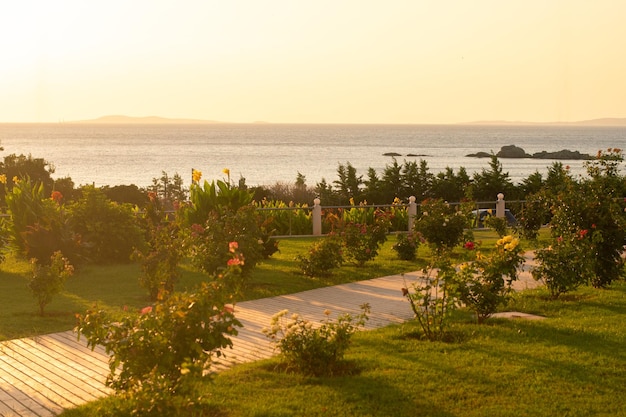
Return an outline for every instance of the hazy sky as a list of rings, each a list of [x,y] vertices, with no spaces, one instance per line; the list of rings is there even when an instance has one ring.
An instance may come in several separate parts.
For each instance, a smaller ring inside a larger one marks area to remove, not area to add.
[[[407,123],[450,123],[481,120],[572,121],[604,117],[626,117],[626,0],[312,0],[75,0],[13,0],[0,4],[0,122],[51,122],[87,119],[114,114],[206,119],[230,122]]]

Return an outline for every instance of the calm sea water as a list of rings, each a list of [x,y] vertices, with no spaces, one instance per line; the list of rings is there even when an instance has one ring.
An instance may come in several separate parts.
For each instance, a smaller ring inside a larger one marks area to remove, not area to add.
[[[338,164],[351,163],[365,179],[370,166],[381,174],[385,166],[394,161],[383,153],[394,152],[404,155],[396,158],[399,162],[426,159],[431,172],[437,173],[451,166],[455,171],[464,166],[470,174],[488,167],[489,159],[468,158],[464,155],[481,151],[496,152],[504,145],[518,145],[529,153],[567,149],[595,155],[598,150],[626,146],[626,127],[415,125],[290,125],[258,124],[175,125],[89,125],[67,124],[0,124],[0,144],[5,148],[2,157],[11,154],[28,154],[48,160],[56,167],[54,178],[70,176],[76,184],[114,185],[127,184],[147,186],[164,171],[170,175],[178,173],[189,182],[192,168],[199,169],[207,180],[224,178],[223,169],[229,168],[233,182],[244,176],[248,185],[271,185],[277,182],[294,182],[298,173],[304,174],[308,186],[313,186],[323,178],[330,182],[335,181]],[[502,165],[515,183],[536,171],[545,173],[553,161],[528,159],[501,159]],[[582,161],[560,161],[576,174],[584,173]],[[407,157],[416,153],[419,157]]]

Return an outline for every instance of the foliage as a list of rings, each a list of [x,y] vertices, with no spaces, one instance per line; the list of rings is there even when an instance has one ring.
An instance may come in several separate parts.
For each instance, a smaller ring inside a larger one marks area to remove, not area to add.
[[[260,244],[262,234],[256,218],[255,208],[250,205],[244,205],[233,211],[225,211],[221,213],[214,211],[208,213],[208,218],[203,225],[195,224],[185,230],[185,246],[188,250],[193,264],[202,271],[210,275],[214,274],[230,259],[229,250],[230,242],[237,241],[238,249],[245,258],[245,264],[241,265],[245,277],[263,257],[263,240]]]
[[[178,204],[187,200],[187,191],[184,187],[184,182],[181,176],[177,173],[171,176],[163,170],[160,178],[153,178],[151,186],[147,187],[147,190],[154,193],[162,202],[166,210],[172,210]]]
[[[473,197],[479,201],[492,201],[496,198],[497,194],[502,193],[506,196],[513,197],[515,188],[510,178],[508,172],[504,172],[502,165],[496,156],[492,154],[489,166],[489,170],[483,169],[479,174],[478,172],[473,175],[473,180],[472,189]]]
[[[362,223],[350,221],[340,223],[339,233],[343,244],[343,252],[346,259],[351,260],[358,266],[363,266],[366,262],[375,258],[378,254],[380,247],[387,239],[387,232],[390,226],[389,215],[382,210],[378,209],[374,211],[374,221],[371,223]]]
[[[624,197],[617,194],[617,184],[621,181],[614,177],[616,170],[615,165],[624,161],[620,149],[611,149],[609,156],[599,151],[597,160],[588,164],[590,179],[576,183],[570,180],[563,184],[562,189],[552,201],[551,209],[552,213],[551,225],[554,238],[563,237],[574,235],[581,230],[588,230],[591,236],[591,252],[594,256],[589,259],[592,264],[594,275],[591,282],[594,287],[606,287],[614,281],[624,276],[624,261],[621,255],[624,250],[624,243],[626,239],[626,218],[624,214],[623,207],[617,197]]]
[[[42,183],[33,182],[27,177],[20,180],[13,178],[13,186],[7,194],[5,198],[12,220],[9,226],[9,232],[13,243],[19,251],[25,252],[26,246],[23,235],[27,230],[29,226],[33,226],[41,220],[45,218],[46,209],[44,201],[44,188]],[[4,178],[5,182],[9,180]]]
[[[58,294],[62,289],[67,278],[73,274],[73,267],[60,251],[56,251],[51,257],[49,262],[41,263],[34,259],[31,260],[32,273],[28,283],[28,286],[36,299],[40,316],[44,315],[45,306],[50,303],[54,295]]]
[[[312,277],[316,277],[329,275],[333,269],[340,267],[344,261],[343,254],[343,245],[342,240],[334,233],[332,233],[314,242],[308,251],[307,255],[297,255],[296,258],[299,263],[300,268],[303,274]]]
[[[418,248],[423,239],[419,233],[415,232],[409,232],[407,233],[396,233],[397,238],[397,242],[392,246],[393,250],[397,253],[399,259],[404,260],[411,261],[415,260]]]
[[[468,224],[469,208],[464,206],[454,207],[439,199],[428,199],[423,202],[421,206],[422,213],[415,223],[414,230],[422,235],[425,240],[438,252],[443,252],[452,248],[463,241],[464,231]]]
[[[197,180],[190,185],[190,204],[183,205],[181,213],[185,222],[189,226],[195,224],[205,224],[212,213],[217,213],[219,217],[227,212],[235,212],[241,208],[252,204],[252,193],[247,190],[233,186],[228,182],[219,180],[210,183],[205,180],[202,186],[199,184],[201,173],[195,170]]]
[[[550,246],[536,251],[535,255],[538,265],[532,271],[533,278],[544,283],[554,300],[562,294],[573,291],[581,285],[589,283],[593,277],[593,254],[591,249],[592,243],[586,228],[566,237],[560,236],[554,240]]]
[[[92,186],[84,186],[81,198],[69,206],[68,210],[74,232],[80,235],[85,256],[92,261],[97,263],[112,262],[128,262],[135,248],[140,247],[144,244],[143,234],[132,208],[129,204],[117,204],[107,199],[103,191]]]
[[[457,296],[455,270],[449,258],[440,254],[435,256],[428,267],[423,270],[424,277],[410,286],[406,285],[402,290],[403,295],[407,298],[423,333],[424,337],[430,341],[440,341],[446,337],[448,324],[451,314],[456,308],[458,303]]]
[[[128,203],[143,209],[148,203],[148,197],[146,192],[133,184],[131,185],[119,185],[102,187],[102,190],[108,199],[117,203]]]
[[[370,307],[367,303],[361,306],[362,313],[356,318],[349,314],[339,315],[335,321],[330,318],[331,310],[324,310],[325,317],[318,326],[298,314],[294,314],[287,320],[288,310],[282,310],[273,316],[269,327],[262,330],[280,352],[282,357],[290,367],[304,374],[318,376],[335,374],[338,366],[350,344],[351,337],[368,319]]]
[[[149,193],[149,202],[142,217],[146,235],[146,245],[141,248],[137,248],[133,256],[141,262],[141,274],[139,280],[140,285],[148,290],[151,300],[165,297],[173,292],[174,285],[180,276],[178,265],[183,255],[181,247],[181,240],[179,236],[179,228],[177,223],[169,218],[163,211],[160,201],[154,193]]]
[[[491,215],[487,215],[484,220],[485,226],[492,229],[497,233],[499,237],[504,237],[507,233],[507,225],[508,225],[506,217],[498,217]]]
[[[306,204],[286,203],[282,201],[264,199],[254,203],[257,208],[257,213],[262,223],[262,227],[271,230],[275,230],[276,235],[306,235],[311,233],[312,229],[312,219],[311,208]]]
[[[169,415],[172,399],[182,398],[190,402],[198,395],[193,391],[197,383],[203,379],[214,357],[221,357],[225,348],[232,346],[230,337],[237,334],[236,327],[241,327],[241,323],[235,318],[233,306],[226,303],[228,293],[217,279],[211,282],[204,282],[194,293],[173,293],[166,299],[143,309],[140,316],[129,315],[116,322],[102,310],[91,310],[79,316],[76,331],[87,338],[87,343],[92,349],[99,345],[104,347],[111,356],[109,361],[110,373],[106,382],[126,398],[136,402],[136,412],[142,415]],[[228,268],[224,275],[238,274],[240,269],[235,265]]]
[[[6,224],[7,235],[19,253],[25,255],[28,259],[35,258],[41,263],[48,264],[53,253],[60,250],[74,262],[78,261],[78,237],[72,232],[69,221],[62,204],[63,196],[59,191],[53,191],[50,198],[44,198],[44,189],[43,184],[31,181],[28,177],[21,180],[15,179],[13,188],[6,195],[6,200],[11,216],[11,221]]]
[[[524,261],[518,239],[510,235],[497,240],[495,249],[487,256],[477,251],[475,260],[461,265],[459,271],[454,274],[458,285],[459,300],[467,307],[474,312],[478,323],[482,322],[496,312],[499,306],[505,303],[508,295],[511,290],[511,283],[517,279],[519,267]]]
[[[4,198],[13,188],[18,182],[28,178],[33,183],[41,184],[43,194],[48,195],[53,191],[54,181],[51,177],[51,174],[54,173],[54,166],[49,162],[41,158],[35,158],[30,155],[26,156],[22,154],[20,155],[12,154],[4,157],[3,161],[0,165],[0,174],[4,176],[6,188],[0,190],[0,197]]]
[[[549,208],[546,203],[549,199],[544,192],[538,192],[526,196],[526,200],[520,215],[517,216],[518,226],[517,231],[525,238],[532,240],[537,239],[540,228],[548,222]]]

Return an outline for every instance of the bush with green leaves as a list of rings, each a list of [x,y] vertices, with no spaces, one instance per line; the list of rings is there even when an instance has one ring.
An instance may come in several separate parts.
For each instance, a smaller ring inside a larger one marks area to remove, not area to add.
[[[495,231],[500,238],[504,237],[507,233],[508,229],[508,225],[506,217],[499,217],[491,215],[487,215],[484,221],[485,226]]]
[[[582,285],[588,284],[594,277],[593,264],[593,257],[591,237],[586,229],[566,237],[560,236],[554,239],[548,247],[537,250],[535,254],[535,258],[538,264],[532,271],[533,278],[544,283],[554,300],[562,294],[573,291]]]
[[[40,263],[37,259],[31,259],[31,275],[28,282],[28,286],[36,300],[39,310],[39,314],[43,317],[45,306],[51,302],[54,295],[58,294],[62,289],[67,278],[73,274],[74,268],[59,250],[53,254],[49,260]]]
[[[582,230],[587,230],[590,236],[592,257],[587,258],[592,264],[594,274],[590,283],[597,288],[608,287],[614,281],[624,277],[624,260],[622,256],[626,239],[626,215],[624,217],[623,196],[618,194],[623,177],[619,175],[619,164],[624,161],[620,149],[612,150],[608,155],[599,152],[596,160],[589,161],[587,167],[590,177],[577,183],[570,179],[564,183],[561,191],[550,201],[552,216],[550,224],[553,238],[572,236]]]
[[[477,250],[475,260],[461,264],[460,268],[455,274],[459,301],[469,309],[474,312],[478,323],[482,323],[495,312],[501,305],[505,303],[511,290],[511,284],[518,278],[518,269],[524,261],[518,239],[508,234],[497,241],[494,249],[487,256]]]
[[[189,204],[182,205],[179,213],[182,217],[184,223],[189,226],[195,224],[205,224],[209,218],[211,213],[216,213],[220,216],[227,212],[235,212],[244,207],[252,204],[253,195],[250,191],[232,185],[228,182],[218,180],[210,183],[206,180],[200,185],[201,172],[194,170],[194,182],[191,184],[189,192],[190,199]]]
[[[397,254],[399,259],[404,260],[411,261],[415,260],[417,255],[417,251],[423,239],[419,233],[413,232],[406,233],[397,233],[397,242],[391,247]]]
[[[355,317],[349,314],[340,315],[334,321],[330,318],[331,310],[324,310],[326,317],[317,325],[297,314],[293,314],[288,318],[289,310],[282,310],[273,316],[269,327],[262,330],[274,346],[278,350],[288,366],[301,373],[314,376],[331,375],[337,372],[340,364],[350,344],[351,337],[359,328],[364,326],[370,312],[370,307],[367,303],[361,306],[361,314]]]
[[[456,271],[449,258],[440,254],[435,254],[434,258],[423,271],[424,277],[412,284],[402,288],[402,294],[406,297],[426,339],[432,341],[444,340],[447,334],[448,323],[451,313],[458,307]]]
[[[70,218],[74,232],[80,236],[82,249],[86,258],[93,262],[99,263],[112,262],[128,262],[135,249],[144,245],[144,237],[132,205],[114,203],[107,198],[103,191],[92,186],[86,186],[81,189],[82,195],[78,200],[67,207],[68,214]]]
[[[251,204],[241,207],[234,211],[228,210],[221,213],[214,211],[207,214],[208,218],[204,224],[193,224],[185,230],[185,246],[193,264],[202,271],[210,275],[214,274],[229,260],[229,243],[234,241],[238,242],[238,249],[245,258],[245,264],[241,265],[245,277],[263,257],[263,245],[262,234],[257,221],[255,209]]]
[[[547,224],[549,220],[549,215],[550,211],[548,205],[549,199],[545,192],[540,191],[526,196],[526,200],[520,213],[517,218],[517,230],[520,235],[531,240],[536,240],[539,234],[539,231],[543,225]]]
[[[296,259],[298,260],[300,268],[303,274],[312,277],[317,277],[330,275],[333,269],[340,267],[344,261],[343,254],[343,242],[335,233],[331,233],[313,243],[306,255],[297,255]]]
[[[77,336],[85,336],[89,347],[103,346],[110,357],[109,364],[110,372],[106,382],[119,394],[135,403],[137,415],[171,415],[176,404],[185,403],[190,405],[199,394],[194,390],[201,380],[209,377],[207,373],[215,357],[222,357],[225,349],[232,346],[231,336],[236,335],[241,323],[235,318],[233,306],[229,303],[231,295],[218,279],[201,284],[194,292],[172,293],[169,297],[143,309],[140,315],[128,315],[120,320],[115,320],[102,310],[91,310],[78,317]],[[242,273],[237,262],[232,262],[224,272],[224,276]],[[234,253],[231,259],[240,259],[240,254]]]
[[[415,220],[414,230],[422,235],[425,240],[438,252],[444,252],[463,242],[465,229],[468,225],[469,206],[463,205],[455,207],[440,199],[428,199],[421,203],[421,215]]]
[[[339,234],[343,242],[343,251],[345,259],[354,262],[357,266],[361,267],[368,261],[373,259],[377,256],[381,246],[386,241],[390,223],[388,213],[378,209],[374,211],[374,216],[371,223],[361,223],[350,221],[342,222],[339,230]]]
[[[40,264],[49,264],[51,257],[56,251],[60,251],[75,264],[79,258],[79,237],[72,231],[71,222],[63,205],[63,195],[57,191],[52,192],[50,198],[45,197],[43,184],[32,181],[28,177],[20,179],[14,178],[12,188],[5,196],[11,219],[6,225],[6,235],[19,253],[29,259],[36,258]]]
[[[182,245],[178,223],[165,213],[162,208],[161,200],[157,197],[156,193],[149,192],[149,202],[144,213],[141,218],[146,235],[146,245],[135,250],[134,258],[140,260],[141,273],[139,280],[140,285],[148,290],[151,300],[162,299],[174,291],[174,285],[181,275],[178,266],[183,255],[181,245]]]

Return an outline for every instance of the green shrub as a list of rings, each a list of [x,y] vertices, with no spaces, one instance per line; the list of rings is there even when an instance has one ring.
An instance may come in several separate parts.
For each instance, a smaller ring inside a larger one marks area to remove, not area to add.
[[[498,307],[505,302],[510,291],[512,282],[517,279],[519,267],[524,261],[518,239],[508,235],[498,240],[494,249],[487,257],[480,252],[476,252],[476,260],[462,264],[455,276],[459,300],[467,307],[475,313],[477,322],[481,323],[497,311]]]
[[[188,250],[193,264],[202,271],[210,275],[215,274],[229,259],[229,242],[237,242],[239,251],[243,254],[246,263],[242,265],[243,274],[247,275],[263,257],[262,233],[257,222],[255,208],[250,205],[239,207],[236,211],[227,210],[220,214],[215,211],[208,213],[208,219],[203,225],[195,224],[185,230],[185,246]]]
[[[332,233],[313,243],[306,256],[300,255],[296,257],[299,263],[300,268],[303,274],[312,277],[326,276],[330,274],[333,269],[340,267],[344,260],[342,252],[343,246],[341,239],[336,234]]]
[[[321,321],[320,326],[316,325],[296,314],[294,314],[287,320],[288,310],[283,310],[273,316],[269,328],[264,328],[263,332],[271,341],[289,366],[298,371],[308,375],[331,375],[336,372],[338,366],[349,346],[351,337],[368,319],[370,308],[368,304],[361,305],[362,313],[356,318],[348,314],[343,314],[333,321],[330,317],[330,310],[325,311],[326,318]]]
[[[235,318],[233,307],[226,303],[231,294],[215,279],[211,282],[204,282],[194,293],[173,293],[165,300],[143,309],[140,315],[129,315],[120,320],[114,320],[103,311],[91,310],[80,316],[76,329],[79,338],[83,334],[92,349],[99,345],[104,347],[107,353],[111,355],[109,362],[110,372],[106,383],[123,396],[135,403],[137,415],[170,415],[174,406],[182,401],[188,403],[197,398],[196,385],[205,377],[214,357],[221,357],[225,348],[232,346],[230,337],[237,334],[236,327],[241,327],[241,323]],[[223,275],[239,274],[240,270],[235,261]],[[238,253],[230,259],[239,259]]]
[[[391,247],[397,254],[399,259],[403,260],[412,261],[416,259],[417,251],[421,242],[421,234],[414,232],[407,233],[397,233],[397,242]]]
[[[161,202],[154,193],[150,191],[148,204],[142,218],[146,234],[146,245],[135,250],[134,257],[141,262],[141,274],[139,278],[140,285],[148,290],[151,300],[156,300],[173,292],[175,283],[180,277],[178,265],[182,257],[181,239],[179,235],[179,228],[177,223],[169,218],[162,210]]]
[[[533,278],[544,283],[554,300],[562,294],[575,290],[580,286],[589,283],[593,277],[593,259],[589,259],[594,256],[592,251],[590,237],[587,230],[582,230],[566,238],[560,236],[554,240],[550,246],[536,251],[535,258],[538,264],[532,271]]]
[[[500,238],[504,237],[507,233],[507,219],[504,217],[499,217],[488,215],[484,220],[485,226],[493,230],[497,233]]]
[[[92,186],[82,187],[82,196],[74,203],[67,207],[73,229],[80,237],[84,253],[86,258],[96,263],[115,262],[128,262],[135,248],[140,247],[144,244],[143,233],[132,207],[128,204],[120,204],[109,201],[103,191]]]
[[[436,254],[430,264],[423,270],[425,277],[414,283],[410,287],[405,284],[402,293],[407,299],[423,332],[425,338],[431,341],[443,340],[446,336],[448,321],[451,314],[457,306],[457,292],[455,270],[448,257]]]
[[[73,267],[60,251],[56,251],[51,257],[49,261],[40,263],[35,259],[31,259],[32,273],[28,285],[37,301],[39,309],[39,314],[43,317],[45,306],[51,302],[54,295],[58,294],[62,289],[67,278],[73,274]]]
[[[441,252],[449,250],[463,241],[464,231],[468,224],[468,212],[465,206],[455,208],[442,200],[436,199],[430,199],[424,201],[421,206],[422,213],[415,223],[414,230],[420,233],[423,237],[436,251]]]
[[[353,261],[357,266],[361,267],[368,261],[376,257],[381,246],[387,240],[387,234],[390,224],[387,213],[381,210],[376,210],[371,223],[358,223],[351,221],[343,222],[340,227],[340,234],[342,241],[345,259]]]
[[[12,190],[6,194],[6,200],[11,216],[11,221],[6,224],[6,233],[19,253],[29,259],[36,258],[38,263],[49,265],[52,255],[59,250],[75,264],[79,258],[79,239],[71,228],[69,219],[64,209],[63,202],[63,195],[57,191],[53,191],[50,198],[44,198],[44,186],[40,183],[32,182],[28,177],[20,180],[14,178],[14,184]]]

